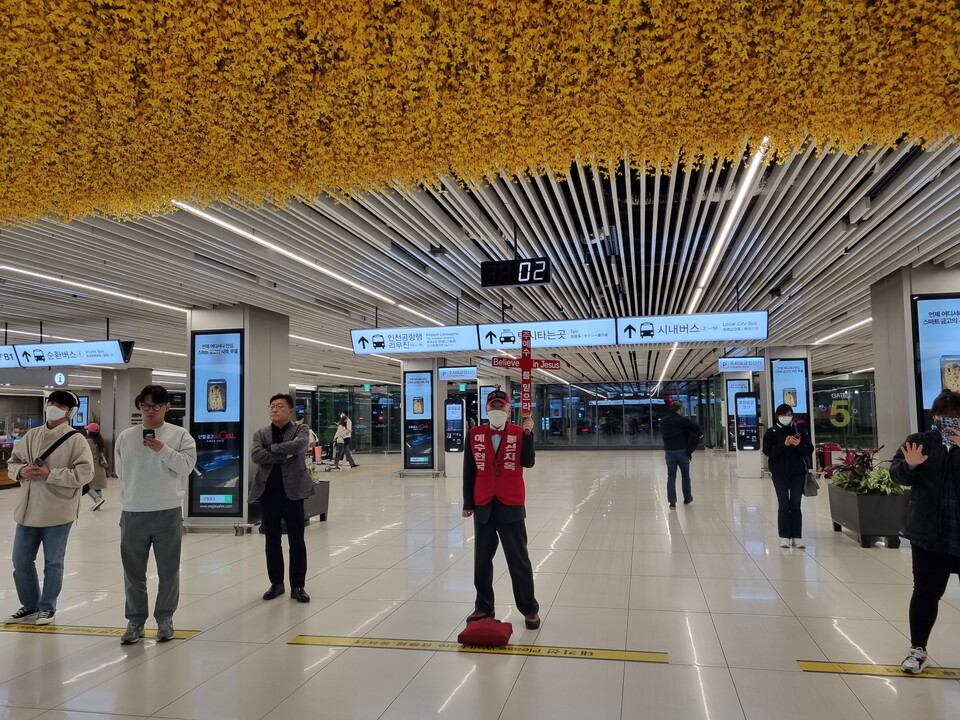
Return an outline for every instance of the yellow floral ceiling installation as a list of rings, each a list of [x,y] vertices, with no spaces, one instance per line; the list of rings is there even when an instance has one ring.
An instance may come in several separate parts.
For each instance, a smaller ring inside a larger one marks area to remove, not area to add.
[[[169,210],[174,197],[205,202],[234,198],[255,202],[402,184],[429,183],[445,172],[470,181],[497,172],[564,170],[579,156],[609,167],[628,157],[635,166],[671,165],[678,152],[687,164],[705,156],[738,157],[744,142],[770,135],[772,149],[781,153],[809,139],[850,152],[866,144],[889,146],[902,137],[930,144],[957,136],[960,125],[960,4],[951,0],[607,0],[446,0],[339,0],[332,2],[277,0],[0,0],[0,220],[25,221],[41,216],[73,218],[94,212],[122,215]]]

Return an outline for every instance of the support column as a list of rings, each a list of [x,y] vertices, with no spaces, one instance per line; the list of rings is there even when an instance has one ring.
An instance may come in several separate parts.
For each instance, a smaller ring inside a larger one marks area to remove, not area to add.
[[[101,397],[100,402],[101,424],[101,433],[106,440],[112,452],[117,437],[122,430],[142,422],[142,415],[135,405],[135,399],[142,389],[153,382],[152,369],[142,368],[101,371]]]

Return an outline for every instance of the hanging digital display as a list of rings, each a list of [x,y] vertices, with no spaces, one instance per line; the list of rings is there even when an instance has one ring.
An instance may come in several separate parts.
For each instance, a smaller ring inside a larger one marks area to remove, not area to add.
[[[432,408],[433,396],[433,374],[429,371],[409,371],[403,373],[404,437],[404,469],[434,469],[434,428]]]
[[[929,427],[931,423],[930,410],[937,395],[944,389],[960,392],[960,296],[929,295],[914,297],[913,302],[914,354],[915,359],[917,410],[921,429]]]
[[[191,373],[192,401],[190,431],[197,444],[197,464],[189,480],[189,517],[243,517],[243,469],[242,377],[243,347],[242,332],[238,330],[212,332],[192,332],[191,337]]]

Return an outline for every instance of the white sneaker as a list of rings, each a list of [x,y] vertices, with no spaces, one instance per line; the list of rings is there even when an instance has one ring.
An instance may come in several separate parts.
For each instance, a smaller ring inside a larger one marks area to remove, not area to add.
[[[929,660],[924,647],[911,647],[901,665],[901,670],[913,674],[920,674],[929,664]]]
[[[49,611],[40,611],[37,616],[35,623],[37,625],[47,625],[53,623],[55,619],[55,612]]]
[[[793,538],[792,541],[793,547],[800,549],[804,549],[805,545],[804,541],[800,538]]]
[[[30,609],[22,606],[19,610],[3,619],[3,624],[19,623],[23,623],[37,619],[39,612],[37,609]]]
[[[780,542],[779,544],[781,548],[789,548],[790,546],[790,539],[786,538],[780,538]]]

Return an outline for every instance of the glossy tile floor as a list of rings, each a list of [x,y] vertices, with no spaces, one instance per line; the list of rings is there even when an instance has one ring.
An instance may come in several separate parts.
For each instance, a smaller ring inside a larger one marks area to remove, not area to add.
[[[513,643],[669,652],[669,664],[287,645],[298,634],[454,640],[472,606],[473,529],[460,518],[460,479],[396,478],[397,456],[357,456],[361,467],[332,475],[330,520],[308,528],[310,604],[259,599],[267,586],[260,535],[191,534],[184,537],[181,604],[175,626],[202,631],[195,639],[121,647],[117,638],[0,633],[0,718],[92,719],[143,717],[246,720],[451,718],[495,720],[652,718],[782,720],[829,717],[889,719],[957,717],[960,683],[952,680],[860,677],[800,672],[797,659],[898,664],[907,646],[907,607],[911,588],[909,549],[860,548],[852,538],[832,532],[826,496],[804,502],[806,551],[779,549],[771,481],[735,478],[732,459],[710,451],[694,456],[694,504],[671,511],[667,509],[662,452],[542,452],[528,478],[528,531],[543,624],[539,631],[527,631],[512,602],[509,579],[498,555],[498,617],[514,622]],[[71,537],[57,623],[123,627],[122,580],[118,555],[117,488],[111,487],[103,512],[84,512]],[[960,666],[960,588],[953,579],[942,605],[929,654],[940,665]],[[10,568],[14,490],[0,493],[3,614],[18,609]]]

